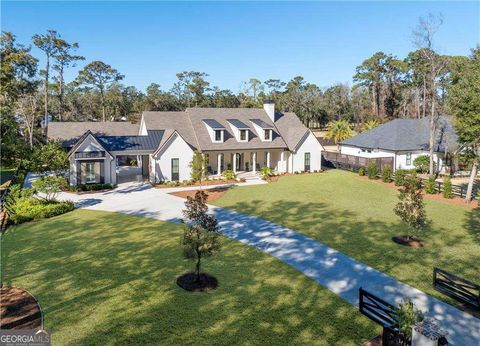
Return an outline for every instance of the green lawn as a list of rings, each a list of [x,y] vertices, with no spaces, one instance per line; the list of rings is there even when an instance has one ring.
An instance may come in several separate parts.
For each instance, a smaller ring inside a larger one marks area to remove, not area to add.
[[[420,236],[426,241],[426,249],[412,249],[397,245],[391,241],[391,236],[407,234],[407,228],[392,211],[397,201],[397,192],[381,184],[361,179],[352,173],[338,170],[330,170],[320,174],[303,175],[282,177],[277,182],[266,185],[236,188],[231,190],[213,204],[260,216],[298,231],[326,244],[424,291],[446,300],[446,298],[432,289],[432,271],[434,265],[480,284],[480,209],[473,210],[439,201],[426,200],[427,215],[432,220],[430,229]]]
[[[3,282],[28,289],[38,298],[45,314],[46,327],[53,330],[53,345],[182,344],[284,344],[357,345],[379,331],[376,325],[358,313],[356,309],[289,266],[255,249],[234,241],[222,239],[223,251],[214,258],[206,260],[204,269],[218,278],[220,286],[212,293],[187,293],[175,285],[175,277],[193,268],[193,263],[181,258],[180,238],[182,233],[181,226],[148,219],[104,212],[78,210],[58,217],[10,228],[4,236],[1,254]]]

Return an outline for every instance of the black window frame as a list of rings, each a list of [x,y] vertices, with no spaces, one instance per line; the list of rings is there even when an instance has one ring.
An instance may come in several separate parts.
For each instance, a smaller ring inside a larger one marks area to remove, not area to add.
[[[265,129],[264,132],[264,139],[267,140],[271,140],[271,129]]]
[[[240,129],[240,140],[243,141],[247,141],[247,130],[243,129]]]
[[[406,166],[411,166],[412,162],[412,154],[411,152],[407,152],[406,155]]]
[[[311,153],[309,152],[305,152],[304,155],[304,167],[305,171],[310,171],[311,169]]]
[[[222,141],[222,130],[213,130],[215,131],[214,134],[215,141],[218,142]]]

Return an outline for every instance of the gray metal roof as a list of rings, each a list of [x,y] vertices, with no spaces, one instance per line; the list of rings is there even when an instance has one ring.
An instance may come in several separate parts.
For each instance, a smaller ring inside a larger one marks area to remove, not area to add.
[[[244,123],[241,121],[237,119],[227,119],[228,122],[238,129],[249,129],[249,126]]]
[[[272,125],[268,124],[260,119],[248,119],[252,122],[263,129],[273,129],[274,127]]]
[[[428,150],[430,134],[429,117],[419,119],[396,119],[379,126],[371,130],[363,132],[354,137],[340,142],[341,145],[345,145],[371,149],[382,149],[392,151],[419,150]],[[453,127],[451,118],[448,116],[439,116],[437,125],[435,145],[434,150],[437,152],[444,152],[446,148],[451,152],[455,151],[458,147],[458,138]]]
[[[203,119],[203,122],[207,124],[207,125],[213,129],[225,129],[225,127],[217,121],[214,119]]]
[[[106,150],[111,151],[150,151],[154,150],[158,148],[159,144],[163,137],[165,130],[147,130],[148,135],[126,136],[94,136],[102,145]]]

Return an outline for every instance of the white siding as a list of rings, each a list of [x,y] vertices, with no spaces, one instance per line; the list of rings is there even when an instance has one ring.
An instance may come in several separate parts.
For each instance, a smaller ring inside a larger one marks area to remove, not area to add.
[[[310,152],[310,170],[312,171],[321,169],[321,157],[322,147],[314,135],[310,132],[306,139],[301,143],[296,152],[291,153],[290,163],[288,168],[290,172],[300,171],[304,171],[305,157],[305,153]]]
[[[191,179],[191,170],[189,165],[193,157],[193,149],[184,141],[182,137],[175,133],[168,141],[160,152],[154,158],[155,166],[153,169],[153,173],[155,178],[155,182],[166,181],[172,180],[171,169],[171,161],[174,157],[179,159],[179,180],[182,181]]]
[[[383,150],[379,149],[362,149],[357,147],[345,146],[341,145],[340,148],[340,152],[343,154],[357,156],[367,158],[391,157],[395,157],[395,153],[393,152]]]

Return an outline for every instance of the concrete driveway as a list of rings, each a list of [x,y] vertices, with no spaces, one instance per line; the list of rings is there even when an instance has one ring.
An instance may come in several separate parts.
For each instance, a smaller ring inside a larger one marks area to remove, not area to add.
[[[435,318],[449,333],[448,340],[452,345],[480,345],[480,320],[426,294],[337,251],[294,231],[259,218],[210,205],[210,211],[217,216],[223,235],[257,248],[292,266],[353,305],[358,307],[358,289],[362,287],[389,302],[397,303],[406,298],[412,299],[417,307],[425,312],[427,316]],[[195,189],[198,187],[187,187],[156,189],[147,184],[122,184],[116,189],[108,192],[79,195],[62,193],[61,198],[73,200],[79,208],[108,211],[154,218],[165,221],[177,222],[181,220],[185,199],[168,194],[174,191]],[[252,185],[248,182],[242,185]]]

